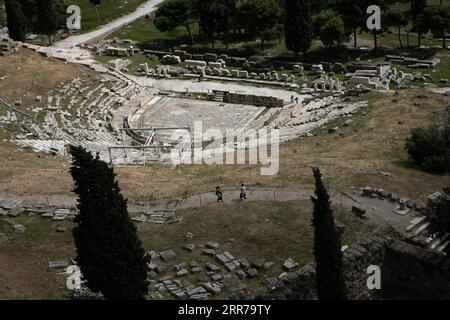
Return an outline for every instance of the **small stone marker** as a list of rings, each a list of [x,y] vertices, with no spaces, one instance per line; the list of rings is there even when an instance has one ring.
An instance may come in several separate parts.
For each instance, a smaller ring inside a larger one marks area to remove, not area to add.
[[[188,271],[185,269],[181,269],[183,270],[178,271],[176,275],[178,276],[176,277],[180,277],[188,275]]]
[[[361,205],[357,204],[354,204],[352,207],[352,212],[353,212],[359,216],[363,216],[366,212],[367,211],[365,207]]]
[[[49,263],[48,264],[50,269],[60,269],[67,268],[69,265],[70,264],[66,261],[49,261]]]
[[[257,276],[258,275],[258,271],[254,268],[250,268],[252,269],[247,270],[247,274],[249,278],[253,278]]]
[[[215,254],[215,250],[211,249],[204,249],[203,252],[203,254],[211,256],[214,256]]]
[[[215,242],[208,242],[207,244],[206,242],[206,247],[212,249],[217,249],[219,246],[219,244]]]
[[[222,269],[216,265],[212,263],[206,263],[206,265],[208,269],[209,270],[215,272],[219,271]]]
[[[183,248],[184,250],[188,252],[192,252],[195,248],[195,244],[186,244]]]
[[[294,260],[290,258],[284,262],[283,267],[285,269],[289,271],[290,270],[299,266],[299,264],[294,261]]]
[[[177,257],[176,253],[172,250],[168,250],[160,252],[161,259],[165,262],[168,263],[172,263],[176,261]]]

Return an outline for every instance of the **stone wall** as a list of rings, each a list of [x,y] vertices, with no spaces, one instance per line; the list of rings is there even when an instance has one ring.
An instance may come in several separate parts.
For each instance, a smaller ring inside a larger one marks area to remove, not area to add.
[[[367,286],[367,280],[369,276],[367,273],[367,268],[372,265],[376,265],[383,269],[385,259],[386,249],[391,240],[388,236],[374,236],[372,237],[361,241],[344,252],[343,261],[344,271],[349,299],[372,299],[376,298],[378,293],[377,290],[369,290]]]
[[[399,240],[393,240],[388,236],[374,236],[361,242],[344,251],[343,263],[348,295],[349,299],[355,300],[386,299],[390,300],[399,299],[450,299],[450,260],[442,255]],[[281,300],[290,299],[294,300],[317,299],[317,294],[315,286],[315,267],[311,264],[307,264],[294,272],[290,272],[264,280],[263,287],[258,288],[252,295],[246,292],[236,292],[228,298],[232,299]],[[366,269],[371,265],[378,265],[381,269],[382,290],[369,290],[367,286],[367,280],[369,276]]]
[[[395,241],[387,247],[386,256],[382,273],[382,284],[383,290],[382,295],[384,299],[434,299],[432,300],[450,299],[450,260],[445,256],[402,241]]]
[[[372,299],[377,297],[379,292],[369,290],[366,283],[369,275],[365,272],[370,265],[378,265],[382,269],[385,258],[386,249],[391,240],[388,236],[374,236],[361,242],[344,251],[343,259],[344,273],[346,281],[349,299]],[[317,299],[317,295],[315,281],[315,266],[308,263],[295,272],[287,272],[277,277],[268,278],[263,281],[264,286],[257,289],[251,295],[247,292],[236,292],[229,296],[230,299],[282,300],[312,300]]]
[[[282,108],[284,105],[284,101],[280,99],[273,97],[258,96],[254,95],[249,95],[234,93],[228,93],[230,92],[224,94],[224,101],[230,103],[235,103],[240,104],[260,106],[271,107],[275,107]]]

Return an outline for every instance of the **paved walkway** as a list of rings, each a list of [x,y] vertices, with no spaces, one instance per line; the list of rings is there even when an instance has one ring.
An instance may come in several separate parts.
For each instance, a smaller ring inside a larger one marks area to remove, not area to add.
[[[333,203],[342,205],[350,211],[355,202],[362,205],[367,209],[366,217],[371,222],[380,225],[387,224],[399,232],[404,233],[406,228],[413,216],[413,212],[403,216],[392,212],[395,208],[395,204],[387,200],[375,199],[360,196],[359,190],[351,193],[334,192],[330,193],[330,198]],[[305,200],[309,200],[314,194],[314,190],[308,189],[286,188],[270,188],[266,189],[249,189],[247,193],[248,201],[274,201],[279,202]],[[208,204],[217,203],[217,198],[213,192],[194,195],[180,202],[170,206],[160,206],[152,208],[154,210],[163,209],[178,210],[201,207]],[[233,203],[240,203],[239,196],[239,189],[234,190],[225,190],[223,193],[225,206]]]
[[[124,26],[139,19],[151,13],[157,9],[156,6],[165,0],[150,0],[140,6],[133,12],[127,15],[121,17],[117,19],[90,32],[74,36],[71,36],[64,40],[58,42],[53,45],[55,47],[64,49],[68,49],[76,47],[78,45],[89,42],[94,40],[103,38]]]

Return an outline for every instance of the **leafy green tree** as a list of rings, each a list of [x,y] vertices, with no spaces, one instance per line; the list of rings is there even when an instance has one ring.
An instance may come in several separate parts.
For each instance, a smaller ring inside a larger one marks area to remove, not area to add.
[[[319,168],[313,168],[316,188],[315,193],[315,197],[311,197],[314,207],[313,216],[312,220],[315,232],[314,237],[314,252],[316,264],[316,279],[318,296],[319,300],[347,300],[346,288],[343,271],[341,244],[340,237],[336,229],[328,193],[323,183],[321,174]]]
[[[384,17],[384,18],[381,23],[385,23],[385,25],[392,27],[396,27],[398,32],[398,40],[401,48],[403,48],[403,43],[401,37],[401,29],[406,26],[407,26],[408,22],[406,18],[402,13],[389,11]]]
[[[334,12],[330,10],[324,10],[314,17],[314,31],[316,35],[322,42],[326,46],[331,47],[336,44],[340,44],[346,39],[348,35],[346,32],[344,23],[340,16]]]
[[[330,5],[328,0],[313,0],[315,1],[311,1],[311,9],[312,13],[319,13],[319,12],[324,10],[331,9],[331,5]]]
[[[285,29],[285,42],[287,49],[293,51],[297,58],[300,53],[306,53],[310,48],[312,41],[313,33],[311,11],[311,0],[285,0],[285,21],[284,25]]]
[[[192,11],[191,2],[188,0],[169,0],[162,3],[158,8],[155,14],[155,18],[154,23],[157,29],[164,32],[167,31],[172,31],[179,26],[184,26],[187,31],[192,44],[194,43],[194,38],[190,26],[190,19],[192,15]]]
[[[442,126],[433,126],[416,128],[411,131],[411,135],[407,138],[405,148],[414,162],[421,166],[424,170],[435,173],[443,173],[450,172],[450,125]]]
[[[446,35],[450,30],[450,9],[442,7],[430,7],[423,11],[422,20],[423,25],[421,29],[431,29],[431,31],[435,37],[442,37],[443,41],[443,49],[446,49]]]
[[[9,32],[10,38],[16,41],[25,41],[26,36],[27,32],[27,23],[26,18],[22,12],[22,8],[20,4],[17,0],[6,0],[5,4],[7,17],[7,25]]]
[[[238,6],[240,15],[244,18],[244,26],[246,33],[254,37],[261,37],[261,48],[263,51],[265,40],[272,37],[275,33],[275,27],[281,14],[281,10],[276,0],[243,0]]]
[[[236,0],[220,0],[218,3],[219,18],[218,19],[218,31],[223,33],[224,39],[225,44],[227,49],[229,46],[229,35],[234,26],[239,18],[240,17],[236,15],[237,11],[236,4]]]
[[[362,27],[363,22],[363,17],[365,17],[366,12],[366,8],[364,8],[364,4],[359,0],[341,0],[336,8],[341,15],[345,26],[347,30],[351,30],[353,33],[353,37],[354,47],[357,47],[357,30]]]
[[[83,148],[71,146],[70,153],[73,159],[70,171],[75,183],[75,193],[77,194],[79,215],[75,219],[76,226],[73,230],[77,256],[76,261],[90,289],[94,292],[101,292],[107,300],[142,300],[147,292],[147,275],[145,254],[140,241],[137,236],[136,228],[128,216],[127,207],[127,202],[122,195],[112,168],[99,159],[98,155],[95,157]]]
[[[48,36],[48,44],[51,45],[52,41],[52,37],[61,26],[64,21],[64,15],[63,4],[61,0],[36,0],[37,4],[37,9],[39,24],[39,31]]]

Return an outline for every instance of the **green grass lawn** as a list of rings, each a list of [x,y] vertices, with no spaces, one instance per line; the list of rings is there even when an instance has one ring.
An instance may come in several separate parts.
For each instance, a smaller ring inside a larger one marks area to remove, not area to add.
[[[101,5],[99,7],[99,11],[100,21],[98,21],[95,9],[91,4],[89,0],[63,0],[68,5],[78,5],[81,9],[82,20],[81,21],[81,32],[91,30],[101,25],[105,24],[118,17],[129,13],[135,11],[137,7],[146,2],[146,0],[103,0]]]
[[[441,62],[433,69],[414,69],[403,66],[394,66],[399,70],[403,71],[407,73],[417,73],[419,72],[423,74],[430,74],[434,80],[426,82],[431,83],[441,87],[446,87],[449,85],[439,82],[440,79],[450,79],[450,58],[448,54],[445,55],[440,56]],[[417,82],[417,84],[421,84],[421,82]],[[415,83],[410,83],[413,84]]]
[[[169,50],[174,45],[185,43],[189,43],[190,41],[185,27],[178,27],[172,31],[162,32],[157,29],[154,24],[153,19],[143,18],[119,30],[111,35],[110,39],[115,37],[123,39],[130,39],[141,43],[141,46],[145,48],[161,50]],[[191,29],[194,34],[198,34],[198,28],[196,24],[192,24]]]
[[[81,24],[81,32],[85,32],[107,23],[119,17],[127,14],[136,10],[136,8],[148,0],[103,0],[101,5],[99,7],[100,22],[97,18],[96,10],[94,9],[89,0],[64,0],[65,5],[78,5],[81,10],[82,19]],[[4,12],[0,12],[0,25],[6,22],[6,15]],[[4,0],[0,0],[0,5],[4,4]]]
[[[378,46],[384,46],[394,48],[400,48],[400,44],[398,35],[397,31],[391,31],[378,35]],[[422,36],[421,41],[421,45],[428,46],[438,45],[442,45],[442,41],[436,38]],[[409,34],[409,43],[410,47],[414,47],[418,46],[418,38],[416,34]],[[373,40],[373,34],[366,32],[362,32],[358,37],[369,40]],[[405,48],[408,42],[408,38],[403,29],[400,37]]]

